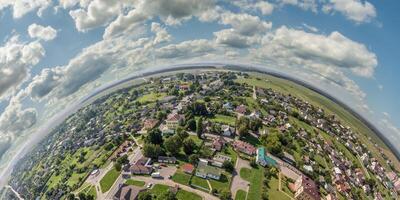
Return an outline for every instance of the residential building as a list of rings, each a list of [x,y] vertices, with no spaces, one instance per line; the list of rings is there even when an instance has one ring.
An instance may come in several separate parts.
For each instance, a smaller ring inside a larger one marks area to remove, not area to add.
[[[214,156],[212,161],[211,164],[211,165],[216,166],[221,168],[222,167],[224,162],[227,161],[231,161],[231,157],[220,154],[218,154]]]
[[[192,174],[194,170],[195,167],[191,164],[187,163],[186,163],[183,165],[182,166],[183,173],[184,172],[188,174]]]
[[[199,162],[195,175],[197,176],[205,179],[210,178],[212,179],[219,180],[221,176],[221,170],[215,167],[207,165],[205,162]]]
[[[235,140],[232,145],[235,150],[239,152],[244,153],[248,155],[254,155],[256,152],[256,148],[252,145],[246,142],[239,140]]]
[[[212,148],[216,150],[217,151],[221,151],[226,143],[225,139],[222,137],[216,137],[215,139],[214,137],[212,144]]]
[[[158,158],[158,162],[161,163],[175,164],[177,160],[175,157],[159,156]]]
[[[227,125],[222,125],[221,127],[222,131],[222,135],[229,137],[233,135],[234,133],[234,129],[231,127]]]
[[[296,164],[295,163],[295,160],[293,156],[290,154],[286,152],[283,152],[283,156],[282,160],[283,160],[288,163],[292,165]]]
[[[136,186],[128,185],[123,184],[114,195],[113,198],[113,200],[135,200],[137,199],[140,192],[143,191],[144,191],[144,189]]]
[[[174,130],[178,127],[179,123],[183,122],[184,120],[184,115],[181,115],[177,113],[172,113],[168,115],[166,122],[167,127],[170,129]]]
[[[295,196],[294,194],[295,199],[300,200],[319,200],[321,199],[318,188],[314,181],[309,178],[305,176],[302,176],[298,178],[295,183]]]

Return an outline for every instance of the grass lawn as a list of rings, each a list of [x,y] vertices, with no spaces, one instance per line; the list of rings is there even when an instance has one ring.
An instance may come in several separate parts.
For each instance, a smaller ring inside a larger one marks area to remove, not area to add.
[[[224,115],[216,114],[215,117],[210,119],[210,121],[217,123],[227,124],[231,126],[235,126],[235,124],[236,118],[234,117]]]
[[[169,190],[170,187],[166,185],[160,184],[155,184],[150,190],[151,193],[157,196],[158,196]]]
[[[273,177],[272,176],[270,182],[269,180],[269,184],[268,195],[269,199],[276,199],[285,200],[289,200],[291,199],[280,191],[278,190],[278,186],[279,182],[277,178]]]
[[[194,135],[189,135],[189,139],[190,137],[195,143],[197,147],[200,147],[203,141],[203,139],[202,141],[199,137],[198,139],[198,136]]]
[[[139,101],[141,103],[152,102],[156,102],[154,101],[159,100],[161,99],[167,95],[166,93],[149,93],[151,94],[147,94],[142,96],[137,99],[137,101]]]
[[[260,145],[260,143],[259,139],[250,134],[247,134],[246,136],[242,138],[242,140],[251,144],[256,147]]]
[[[120,174],[115,168],[112,168],[111,170],[106,173],[106,174],[100,181],[101,190],[103,193],[109,190],[116,180]]]
[[[176,170],[178,171],[172,176],[172,180],[177,183],[179,183],[185,185],[189,185],[190,178],[191,176],[185,173],[180,170]]]
[[[199,186],[205,189],[206,191],[207,189],[207,192],[210,190],[206,179],[201,178],[196,176],[193,176],[191,180],[191,184],[194,185]]]
[[[237,153],[233,150],[232,146],[229,145],[229,146],[223,149],[222,154],[229,156],[232,158],[232,161],[235,165],[237,158]]]
[[[263,168],[259,167],[256,169],[242,168],[240,171],[240,177],[250,182],[250,186],[248,195],[248,199],[254,200],[258,200],[261,199],[262,189],[262,183],[264,179]]]
[[[146,184],[144,183],[146,182],[137,180],[132,179],[128,179],[125,183],[129,185],[132,185],[142,187]]]
[[[95,186],[91,185],[87,185],[80,193],[83,193],[88,195],[92,195],[94,198],[95,200],[97,196],[97,194]]]
[[[247,192],[246,192],[243,190],[238,190],[236,193],[235,200],[246,200],[246,198]]]
[[[176,196],[178,200],[202,200],[202,197],[194,193],[190,192],[180,189],[177,193]]]
[[[224,189],[229,191],[230,187],[231,177],[232,176],[226,173],[224,173],[220,175],[222,176],[221,177],[219,181],[211,179],[209,181],[211,185],[212,188],[215,189],[219,190]]]

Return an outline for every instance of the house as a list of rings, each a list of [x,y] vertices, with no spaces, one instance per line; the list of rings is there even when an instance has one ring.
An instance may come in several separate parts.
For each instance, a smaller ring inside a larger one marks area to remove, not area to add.
[[[167,125],[163,124],[159,126],[159,128],[163,136],[169,135],[173,135],[175,133],[175,129],[170,129]]]
[[[188,91],[190,89],[189,85],[185,84],[183,84],[179,86],[179,90],[186,91]]]
[[[257,163],[264,167],[268,165],[269,166],[274,166],[276,167],[278,165],[276,161],[270,157],[265,154],[265,148],[263,147],[261,147],[257,149],[257,153],[256,160]]]
[[[136,186],[128,185],[123,184],[114,195],[113,198],[113,200],[136,200],[140,192],[144,191],[144,189]]]
[[[168,115],[166,122],[166,126],[170,129],[175,130],[178,126],[178,125],[184,121],[184,115],[181,115],[177,113],[172,113]]]
[[[177,160],[175,157],[159,156],[158,158],[158,162],[161,163],[175,164]]]
[[[143,129],[146,130],[150,130],[154,128],[157,124],[159,121],[156,119],[146,119],[145,121],[144,119],[143,125]]]
[[[215,167],[207,165],[207,162],[203,161],[199,160],[201,161],[198,164],[198,166],[195,175],[202,178],[206,179],[209,178],[217,180],[219,180],[221,176],[221,170]]]
[[[232,145],[235,150],[239,152],[244,153],[248,155],[252,155],[256,154],[256,148],[252,145],[246,142],[239,140],[235,140]]]
[[[216,166],[221,168],[222,167],[224,162],[227,161],[231,162],[230,161],[232,160],[231,157],[220,154],[218,154],[214,156],[212,161],[211,164],[211,165]]]
[[[235,130],[231,127],[227,125],[222,125],[221,127],[222,131],[222,135],[229,137],[233,135],[234,131]]]
[[[214,138],[211,146],[213,146],[211,147],[217,151],[221,151],[226,143],[225,139],[222,137],[217,137],[215,138]]]
[[[183,173],[184,172],[188,174],[192,174],[194,170],[194,166],[191,164],[187,163],[183,165],[182,166]]]
[[[392,172],[387,172],[386,175],[388,179],[392,182],[394,182],[397,178],[397,176],[395,172],[391,171]]]
[[[246,106],[242,104],[242,105],[237,106],[235,110],[236,113],[240,115],[245,115],[247,111],[247,110]]]
[[[288,163],[292,165],[296,164],[295,163],[295,160],[293,156],[290,154],[286,152],[283,152],[283,156],[282,160],[283,160]]]
[[[295,196],[294,194],[295,199],[302,200],[319,200],[321,199],[318,188],[314,181],[307,177],[303,175],[304,176],[301,176],[296,180],[294,188],[295,190]]]
[[[131,173],[135,175],[147,175],[151,174],[152,170],[152,168],[151,167],[138,164],[135,164],[130,167],[130,169]]]

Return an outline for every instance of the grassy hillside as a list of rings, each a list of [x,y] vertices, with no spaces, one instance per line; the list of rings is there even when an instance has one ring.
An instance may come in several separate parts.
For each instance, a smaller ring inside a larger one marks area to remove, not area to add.
[[[352,127],[355,132],[359,133],[359,137],[362,142],[367,145],[372,152],[375,157],[378,158],[383,165],[384,166],[388,167],[381,155],[380,157],[377,147],[373,144],[376,143],[378,147],[382,149],[385,153],[393,162],[396,168],[400,171],[400,163],[395,156],[378,136],[356,117],[339,105],[327,98],[307,88],[290,81],[283,79],[264,74],[256,73],[251,73],[251,78],[239,78],[237,81],[241,83],[247,83],[247,84],[262,88],[270,88],[276,91],[280,92],[284,94],[290,94],[309,102],[310,103],[325,110],[326,113],[331,114],[335,114],[340,120],[342,124]]]

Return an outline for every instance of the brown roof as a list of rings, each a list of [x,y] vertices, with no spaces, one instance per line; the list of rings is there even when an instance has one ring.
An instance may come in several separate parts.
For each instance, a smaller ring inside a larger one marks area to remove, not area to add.
[[[255,154],[256,150],[256,148],[252,145],[246,142],[238,140],[235,140],[233,144],[233,147],[238,150],[249,154]]]
[[[182,164],[182,168],[184,172],[188,173],[192,173],[194,169],[194,166],[191,164],[187,163],[183,165]]]
[[[154,119],[147,119],[144,121],[144,125],[143,125],[145,129],[150,129],[154,128],[155,124],[156,126],[158,122],[158,120]]]
[[[313,197],[313,199],[321,199],[320,196],[319,191],[317,186],[313,180],[306,176],[302,176],[302,185],[304,189],[304,192],[308,193],[309,196]]]
[[[136,165],[132,165],[130,168],[131,173],[136,174],[150,174],[152,170],[150,167],[142,166],[144,165],[134,164]]]
[[[180,121],[182,119],[182,115],[180,115],[177,113],[171,113],[173,114],[169,114],[167,118],[167,121]]]
[[[116,193],[115,192],[114,199],[123,200],[131,200],[136,199],[136,198],[138,195],[143,189],[139,187],[130,185],[122,185]]]
[[[238,106],[237,106],[235,110],[235,111],[239,113],[244,114],[246,113],[246,106],[242,105]]]

